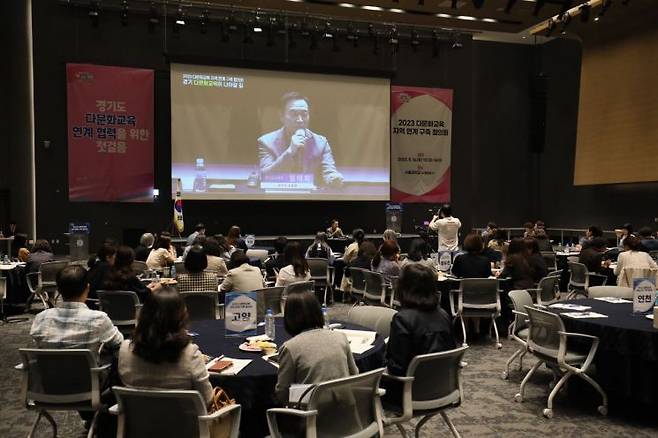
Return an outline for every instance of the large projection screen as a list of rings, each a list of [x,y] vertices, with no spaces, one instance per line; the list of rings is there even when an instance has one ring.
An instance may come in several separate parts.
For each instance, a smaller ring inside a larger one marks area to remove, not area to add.
[[[172,191],[176,190],[176,181],[180,178],[182,199],[327,200],[389,200],[390,164],[389,125],[390,115],[390,81],[386,79],[206,66],[171,64]]]

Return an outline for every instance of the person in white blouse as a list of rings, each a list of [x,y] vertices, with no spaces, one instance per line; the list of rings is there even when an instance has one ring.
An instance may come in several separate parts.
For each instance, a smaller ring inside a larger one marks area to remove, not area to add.
[[[632,287],[628,280],[624,274],[624,270],[629,268],[644,269],[658,269],[658,264],[651,257],[648,253],[641,251],[642,247],[640,239],[634,235],[631,234],[624,239],[624,247],[626,251],[620,253],[618,257],[617,264],[614,270],[614,274],[617,275],[617,284],[620,286]]]
[[[284,249],[284,255],[285,265],[278,273],[275,286],[286,286],[292,283],[304,281],[309,281],[311,277],[310,270],[299,243],[297,242],[289,242]]]
[[[458,248],[458,234],[461,226],[461,222],[458,218],[452,217],[451,208],[449,205],[444,205],[440,210],[438,215],[435,215],[429,225],[429,228],[437,232],[439,241],[438,248],[439,251],[456,251]]]

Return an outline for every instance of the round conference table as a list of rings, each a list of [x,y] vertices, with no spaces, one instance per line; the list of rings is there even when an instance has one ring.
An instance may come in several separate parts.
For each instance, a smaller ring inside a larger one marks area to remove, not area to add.
[[[238,346],[245,341],[245,337],[225,337],[225,331],[224,320],[204,320],[192,322],[190,326],[190,331],[193,336],[193,340],[204,354],[216,357],[223,354],[226,358],[243,359],[253,359],[250,363],[236,375],[227,375],[214,373],[210,373],[210,380],[213,386],[220,386],[243,407],[240,430],[243,437],[262,437],[269,434],[267,425],[266,414],[267,409],[279,406],[274,391],[277,378],[277,367],[262,359],[262,353],[246,352],[239,350]],[[372,348],[362,354],[353,354],[357,366],[361,372],[372,370],[383,366],[385,353],[385,342],[378,334]],[[276,329],[275,342],[279,347],[291,337],[284,329],[282,318],[275,318]],[[342,323],[344,328],[369,330],[353,324]],[[258,327],[258,334],[264,333],[264,327]]]
[[[561,302],[577,304],[591,307],[588,311],[604,314],[608,318],[595,318],[577,319],[565,316],[561,317],[568,332],[583,333],[599,337],[600,343],[595,357],[596,373],[594,377],[607,393],[612,404],[630,401],[654,405],[658,400],[658,329],[653,328],[653,321],[647,318],[645,314],[633,314],[631,302],[615,304],[595,299],[581,299]],[[547,308],[551,311],[560,314],[574,310]]]

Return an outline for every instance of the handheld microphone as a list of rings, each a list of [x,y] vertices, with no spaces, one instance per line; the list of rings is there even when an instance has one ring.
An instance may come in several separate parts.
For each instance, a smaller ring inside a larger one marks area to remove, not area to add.
[[[297,150],[296,157],[296,164],[299,170],[299,171],[303,171],[303,153],[305,144],[304,144]],[[296,130],[294,135],[297,136],[303,136],[305,141],[307,137],[306,136],[306,130],[302,128]]]

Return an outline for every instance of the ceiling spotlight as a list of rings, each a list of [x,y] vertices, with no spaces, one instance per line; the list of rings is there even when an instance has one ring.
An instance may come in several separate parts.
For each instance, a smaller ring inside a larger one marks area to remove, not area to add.
[[[505,8],[504,11],[508,15],[515,4],[517,0],[508,0]]]
[[[99,23],[100,11],[100,0],[94,0],[90,2],[89,8],[88,15],[90,18],[93,27],[97,27]]]
[[[128,2],[127,0],[123,0],[122,2],[122,6],[120,16],[122,26],[127,26],[128,24],[128,17],[129,11]]]
[[[554,30],[556,25],[555,21],[551,18],[550,18],[547,23],[546,33],[546,37],[549,37],[552,33]]]
[[[591,6],[587,3],[586,3],[579,7],[580,13],[580,18],[581,22],[585,23],[589,20],[591,12]]]
[[[484,4],[484,0],[472,0],[473,6],[477,9],[481,9]]]
[[[545,4],[545,0],[536,0],[534,9],[533,10],[533,16],[537,16],[544,5]]]
[[[566,30],[571,20],[571,15],[569,14],[564,14],[561,21],[562,26],[561,27],[561,34],[564,35],[566,34]]]

